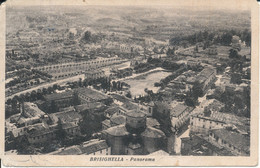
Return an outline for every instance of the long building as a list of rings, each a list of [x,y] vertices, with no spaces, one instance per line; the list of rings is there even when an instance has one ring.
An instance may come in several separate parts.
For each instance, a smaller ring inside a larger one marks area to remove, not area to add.
[[[32,68],[36,70],[42,71],[51,75],[55,79],[68,77],[84,73],[86,71],[87,71],[100,68],[111,65],[121,63],[123,60],[121,58],[117,57],[112,57],[108,58],[98,58],[94,60],[85,61],[79,62],[75,62],[65,63],[50,65],[36,67]]]

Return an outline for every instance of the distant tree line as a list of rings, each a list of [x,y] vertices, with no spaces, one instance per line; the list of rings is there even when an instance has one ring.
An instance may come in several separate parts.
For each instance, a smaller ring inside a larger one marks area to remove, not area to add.
[[[207,44],[207,43],[212,42],[213,44],[230,45],[230,44],[232,41],[232,36],[237,35],[243,42],[244,40],[247,46],[251,46],[251,31],[250,31],[247,29],[246,29],[242,31],[236,30],[227,30],[216,32],[210,32],[206,30],[194,33],[194,34],[186,36],[177,36],[170,39],[170,44],[173,45],[182,45],[185,49],[187,46],[187,44],[189,44],[193,45],[199,42],[203,42]]]

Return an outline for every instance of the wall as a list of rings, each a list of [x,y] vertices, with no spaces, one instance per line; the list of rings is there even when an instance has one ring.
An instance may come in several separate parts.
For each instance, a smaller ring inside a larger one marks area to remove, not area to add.
[[[191,132],[198,133],[203,133],[207,135],[209,134],[209,130],[212,129],[223,128],[226,124],[222,122],[219,122],[211,120],[205,118],[195,117],[197,116],[194,116],[190,117],[190,124]]]

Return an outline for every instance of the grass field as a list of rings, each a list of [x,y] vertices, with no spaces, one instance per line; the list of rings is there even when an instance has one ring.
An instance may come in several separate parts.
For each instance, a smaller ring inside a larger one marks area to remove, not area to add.
[[[130,85],[130,91],[133,97],[146,94],[144,90],[146,88],[150,90],[153,90],[154,93],[158,91],[159,87],[154,87],[154,83],[157,82],[159,82],[161,79],[166,77],[172,73],[162,71],[158,72],[158,71],[153,73],[149,73],[148,75],[141,76],[143,77],[138,77],[131,79],[124,80],[124,82],[125,82]]]

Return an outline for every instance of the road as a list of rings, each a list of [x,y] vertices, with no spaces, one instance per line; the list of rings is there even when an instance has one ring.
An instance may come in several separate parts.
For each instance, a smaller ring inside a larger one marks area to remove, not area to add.
[[[178,156],[181,152],[181,138],[188,137],[189,137],[190,129],[189,127],[188,129],[179,136],[176,138],[175,151]]]
[[[10,99],[17,95],[18,96],[22,94],[25,94],[29,92],[33,92],[32,91],[44,88],[47,88],[54,85],[55,84],[61,84],[67,82],[71,82],[79,80],[81,78],[83,81],[85,77],[85,75],[83,74],[75,76],[69,78],[63,79],[58,80],[50,83],[45,83],[29,89],[21,91],[22,92],[19,92],[7,97],[6,97],[5,101],[6,100]]]

